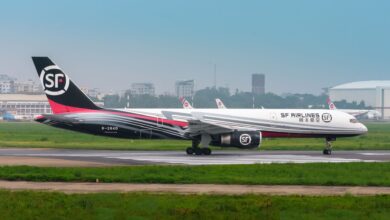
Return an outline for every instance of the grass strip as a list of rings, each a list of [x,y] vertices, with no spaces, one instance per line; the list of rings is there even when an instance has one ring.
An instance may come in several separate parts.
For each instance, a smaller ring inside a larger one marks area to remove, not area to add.
[[[130,219],[300,219],[390,219],[390,196],[357,197],[349,196],[335,197],[283,196],[249,195],[235,196],[211,195],[186,195],[123,193],[109,194],[75,194],[69,195],[61,193],[37,192],[22,191],[18,192],[0,191],[0,219]]]
[[[272,185],[276,184],[283,185],[325,185],[376,186],[390,186],[390,163],[321,163],[299,164],[266,164],[244,165],[213,165],[195,166],[173,165],[154,165],[121,167],[69,168],[17,166],[8,166],[0,167],[0,179],[11,180],[42,181],[68,181],[95,182],[97,178],[101,182],[153,183],[174,183],[191,184],[195,183],[226,184],[259,184]]]

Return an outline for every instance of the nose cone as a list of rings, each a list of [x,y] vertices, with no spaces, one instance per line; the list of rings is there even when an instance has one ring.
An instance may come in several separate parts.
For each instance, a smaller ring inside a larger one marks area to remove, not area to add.
[[[360,128],[359,131],[360,129],[360,134],[366,134],[368,131],[367,127],[363,124],[361,122],[360,124]]]

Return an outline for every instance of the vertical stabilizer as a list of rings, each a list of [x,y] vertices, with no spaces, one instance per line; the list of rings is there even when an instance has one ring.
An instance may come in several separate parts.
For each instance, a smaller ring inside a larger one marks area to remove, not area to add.
[[[49,101],[53,113],[62,113],[80,111],[95,110],[100,109],[78,88],[64,72],[47,57],[32,57],[35,66],[45,93]]]

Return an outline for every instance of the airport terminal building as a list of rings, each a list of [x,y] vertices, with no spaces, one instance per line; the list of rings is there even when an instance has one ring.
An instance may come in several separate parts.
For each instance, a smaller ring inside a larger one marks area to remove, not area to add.
[[[36,115],[43,114],[50,114],[51,112],[50,106],[45,95],[37,95],[15,94],[0,94],[0,110],[5,111],[13,115],[18,120],[32,120]]]
[[[43,114],[51,114],[52,111],[47,98],[45,94],[0,94],[0,112],[3,120],[11,120],[11,119],[5,119],[12,115],[12,120],[32,120],[33,120],[35,116]],[[104,102],[93,102],[100,107],[104,107]]]
[[[365,105],[373,108],[381,113],[382,119],[390,120],[390,80],[386,81],[362,81],[347,83],[336,86],[329,89],[329,95],[332,101],[340,101],[345,100],[348,102],[355,102],[359,103],[364,100]]]

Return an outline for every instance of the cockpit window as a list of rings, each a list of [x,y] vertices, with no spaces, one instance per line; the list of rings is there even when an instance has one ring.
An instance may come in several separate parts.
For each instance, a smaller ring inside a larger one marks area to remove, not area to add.
[[[350,123],[358,123],[359,121],[357,119],[353,118],[354,119],[350,119]]]

